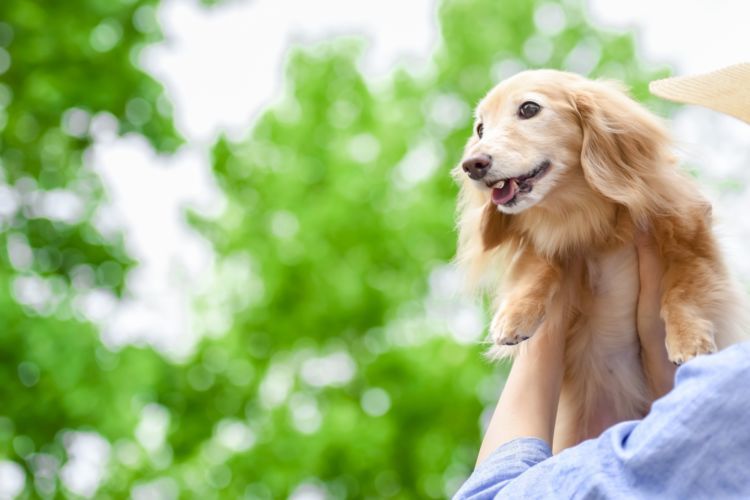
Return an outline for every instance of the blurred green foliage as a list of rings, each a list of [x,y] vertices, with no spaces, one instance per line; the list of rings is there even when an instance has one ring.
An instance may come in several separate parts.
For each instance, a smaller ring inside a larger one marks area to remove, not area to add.
[[[263,113],[242,142],[220,139],[212,150],[213,171],[229,203],[216,220],[189,214],[194,226],[211,242],[218,257],[220,279],[212,292],[195,304],[196,315],[230,311],[232,323],[220,336],[202,341],[189,361],[174,364],[148,348],[129,347],[112,353],[99,342],[95,326],[83,321],[74,306],[76,293],[100,287],[122,294],[126,273],[134,264],[117,237],[103,237],[91,223],[103,191],[82,157],[100,129],[142,133],[158,151],[172,152],[179,143],[161,87],[133,64],[142,46],[159,39],[153,2],[82,0],[57,4],[17,0],[0,2],[0,196],[5,196],[0,224],[0,457],[23,465],[27,477],[25,498],[71,496],[60,476],[70,458],[66,440],[71,431],[97,432],[111,444],[110,458],[96,498],[124,498],[135,485],[152,484],[164,493],[190,498],[281,498],[300,492],[322,492],[333,498],[438,498],[452,494],[471,470],[480,439],[480,415],[500,391],[501,375],[483,360],[479,343],[457,343],[445,322],[431,320],[439,275],[447,273],[454,250],[454,186],[447,172],[459,158],[471,125],[471,107],[509,68],[542,66],[562,68],[586,63],[591,75],[623,78],[640,98],[646,98],[646,82],[665,73],[645,71],[636,60],[631,37],[594,30],[576,5],[508,0],[444,0],[439,7],[441,39],[433,57],[420,68],[397,67],[386,81],[370,84],[357,67],[364,43],[348,39],[292,50],[286,66],[286,92],[281,102]],[[57,219],[36,206],[46,194],[68,192],[84,203],[77,218]]]

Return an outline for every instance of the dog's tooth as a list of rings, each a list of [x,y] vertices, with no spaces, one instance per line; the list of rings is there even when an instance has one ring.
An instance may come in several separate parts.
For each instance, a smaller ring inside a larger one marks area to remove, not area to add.
[[[500,189],[502,189],[504,186],[506,182],[505,180],[500,180],[495,186],[495,188]]]

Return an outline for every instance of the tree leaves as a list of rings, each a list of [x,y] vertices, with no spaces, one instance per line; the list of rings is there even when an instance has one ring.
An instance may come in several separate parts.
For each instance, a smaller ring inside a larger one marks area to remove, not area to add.
[[[192,307],[219,335],[203,340],[193,358],[174,365],[147,348],[130,347],[113,354],[101,344],[92,326],[76,316],[73,304],[82,286],[123,294],[126,275],[134,263],[116,239],[102,237],[91,220],[102,195],[97,179],[81,165],[96,128],[114,123],[118,133],[143,133],[157,150],[169,152],[179,143],[159,85],[133,65],[142,46],[157,39],[151,2],[79,0],[49,5],[26,1],[0,3],[0,43],[11,59],[0,79],[0,148],[3,187],[18,206],[0,213],[0,309],[3,319],[0,354],[0,455],[26,465],[28,491],[50,498],[61,485],[42,481],[35,457],[51,456],[61,464],[70,459],[68,430],[92,430],[102,435],[113,447],[98,497],[123,498],[136,485],[203,498],[279,498],[306,491],[336,497],[449,497],[470,472],[480,440],[479,415],[496,396],[501,378],[481,357],[481,316],[474,305],[455,297],[461,291],[450,263],[455,248],[454,213],[456,189],[449,175],[470,132],[472,105],[507,71],[539,64],[556,68],[585,62],[593,76],[622,75],[642,98],[647,80],[664,74],[644,71],[635,56],[631,37],[595,31],[575,6],[504,0],[446,0],[438,6],[442,38],[422,68],[399,66],[385,80],[371,81],[358,70],[364,42],[344,39],[291,50],[282,99],[266,110],[241,142],[222,138],[212,149],[213,172],[227,199],[225,212],[213,220],[189,213],[190,222],[210,241],[217,255],[217,283]],[[39,193],[57,189],[71,191],[86,203],[76,222],[53,220],[32,206]],[[24,286],[35,301],[45,289],[57,301],[52,309],[23,303]]]

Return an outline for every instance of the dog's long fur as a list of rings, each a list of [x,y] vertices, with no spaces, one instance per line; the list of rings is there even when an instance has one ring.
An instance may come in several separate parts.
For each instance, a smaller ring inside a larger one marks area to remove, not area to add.
[[[492,356],[512,356],[518,346],[506,346],[532,335],[542,321],[566,330],[566,368],[553,447],[556,451],[595,435],[614,422],[643,416],[652,402],[640,361],[640,346],[635,325],[639,279],[634,237],[637,228],[651,231],[664,265],[661,311],[666,327],[668,356],[678,364],[700,354],[709,353],[741,338],[742,296],[730,278],[711,230],[711,210],[695,182],[677,168],[669,135],[661,121],[628,97],[618,85],[551,70],[522,72],[496,86],[477,107],[477,120],[483,122],[484,134],[481,140],[475,132],[466,147],[464,158],[485,154],[492,156],[490,174],[499,179],[520,176],[545,159],[550,162],[549,171],[533,185],[533,189],[513,207],[499,207],[491,202],[491,189],[481,181],[471,180],[459,165],[453,172],[460,184],[458,260],[471,278],[481,279],[503,269],[502,287],[493,285],[498,292],[497,311],[490,328],[494,342]],[[525,120],[518,119],[518,106],[530,99],[543,107],[538,116]]]

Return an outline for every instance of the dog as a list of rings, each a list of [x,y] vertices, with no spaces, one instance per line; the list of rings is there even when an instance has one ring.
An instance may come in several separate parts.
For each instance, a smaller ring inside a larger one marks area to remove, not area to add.
[[[476,122],[460,163],[452,172],[459,184],[457,260],[474,280],[501,273],[495,305],[497,310],[490,324],[491,357],[513,357],[518,343],[532,336],[541,323],[566,330],[565,369],[553,446],[558,451],[595,435],[616,422],[644,417],[653,401],[641,363],[636,318],[639,278],[634,236],[639,229],[651,233],[664,267],[660,311],[666,327],[666,347],[669,359],[677,365],[743,339],[743,296],[728,273],[712,230],[711,205],[700,195],[697,183],[678,168],[669,134],[661,120],[630,98],[618,83],[590,80],[575,74],[552,70],[529,70],[501,82],[484,97],[476,109]]]

